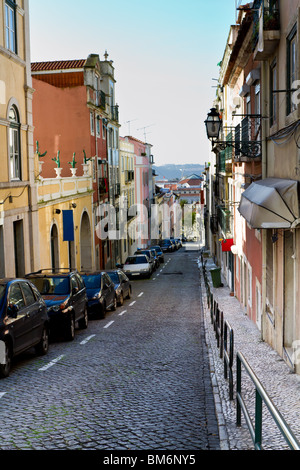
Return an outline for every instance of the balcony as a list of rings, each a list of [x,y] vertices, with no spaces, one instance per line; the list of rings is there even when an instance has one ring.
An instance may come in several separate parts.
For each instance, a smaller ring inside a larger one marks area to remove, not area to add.
[[[232,234],[232,217],[233,217],[230,211],[224,207],[222,207],[218,206],[217,210],[218,210],[217,216],[219,225],[222,232],[225,237]]]
[[[244,117],[240,124],[235,127],[235,140],[234,144],[235,150],[235,156],[234,154],[235,161],[243,161],[260,160],[262,151],[261,138],[261,115],[249,115]]]
[[[253,5],[253,40],[254,60],[261,61],[267,60],[274,52],[280,40],[280,21],[279,0],[268,0],[267,2],[262,0],[256,0]]]
[[[119,122],[119,109],[118,105],[114,106],[111,106],[111,119],[116,122]]]

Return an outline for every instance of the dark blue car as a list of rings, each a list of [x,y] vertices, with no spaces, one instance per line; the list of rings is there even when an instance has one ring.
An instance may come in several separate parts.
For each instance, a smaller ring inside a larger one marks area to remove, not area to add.
[[[117,298],[115,290],[114,285],[109,275],[105,272],[99,271],[88,273],[82,273],[82,277],[85,284],[88,300],[88,311],[90,314],[94,314],[99,318],[104,318],[106,314],[107,309],[116,310],[117,306]]]
[[[43,355],[48,352],[49,340],[49,321],[46,304],[35,287],[30,281],[22,279],[0,279],[0,377],[7,377],[10,373],[13,357],[34,346],[37,353]]]
[[[50,332],[58,335],[63,334],[66,340],[72,341],[75,336],[75,328],[76,322],[83,329],[88,327],[87,297],[85,285],[82,278],[78,272],[66,269],[67,270],[58,270],[54,274],[48,270],[41,270],[35,273],[28,274],[26,278],[31,280],[42,296],[47,306],[50,323]]]

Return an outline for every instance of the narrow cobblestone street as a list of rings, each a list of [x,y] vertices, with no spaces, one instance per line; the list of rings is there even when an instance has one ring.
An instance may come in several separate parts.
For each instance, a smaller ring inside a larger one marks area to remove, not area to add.
[[[150,280],[133,281],[133,296],[114,312],[109,312],[104,320],[90,320],[88,330],[77,330],[75,340],[70,343],[59,341],[51,343],[48,355],[39,360],[31,351],[16,360],[10,377],[0,382],[0,396],[1,418],[0,449],[69,450],[125,450],[190,451],[219,449],[219,437],[206,348],[197,260],[198,252],[182,250],[166,256],[165,264],[153,274]]]

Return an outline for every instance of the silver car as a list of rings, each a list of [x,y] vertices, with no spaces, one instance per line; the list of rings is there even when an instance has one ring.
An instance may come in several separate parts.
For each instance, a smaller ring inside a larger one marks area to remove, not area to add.
[[[145,277],[150,278],[152,271],[152,266],[148,256],[144,255],[134,255],[127,258],[123,267],[123,271],[129,278],[140,277]]]

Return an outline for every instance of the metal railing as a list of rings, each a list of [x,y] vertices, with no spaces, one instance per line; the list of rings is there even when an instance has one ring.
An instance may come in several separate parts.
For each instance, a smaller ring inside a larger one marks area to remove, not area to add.
[[[241,416],[243,412],[249,430],[256,450],[262,450],[262,409],[263,403],[266,405],[272,417],[284,438],[292,450],[300,450],[300,445],[293,433],[280,413],[275,406],[271,399],[268,395],[255,374],[242,354],[238,351],[237,356],[237,390],[236,394],[237,404],[237,426],[241,426]],[[255,387],[255,423],[253,424],[242,394],[242,364],[250,377]]]
[[[293,450],[300,450],[300,444],[295,436],[265,390],[252,369],[241,352],[236,352],[236,401],[237,405],[236,414],[236,425],[241,427],[241,422],[242,412],[246,420],[246,423],[256,450],[262,450],[262,424],[263,420],[262,407],[264,403],[268,409],[275,423],[289,446]],[[234,353],[234,332],[228,321],[224,319],[223,311],[221,313],[218,304],[214,298],[208,279],[206,268],[207,261],[204,260],[201,252],[202,271],[205,284],[207,299],[207,305],[210,311],[211,322],[216,336],[217,347],[220,348],[220,358],[223,358],[224,368],[224,377],[229,383],[229,399],[234,400],[234,377],[233,373]],[[242,365],[253,382],[255,389],[255,423],[253,424],[242,393]]]

